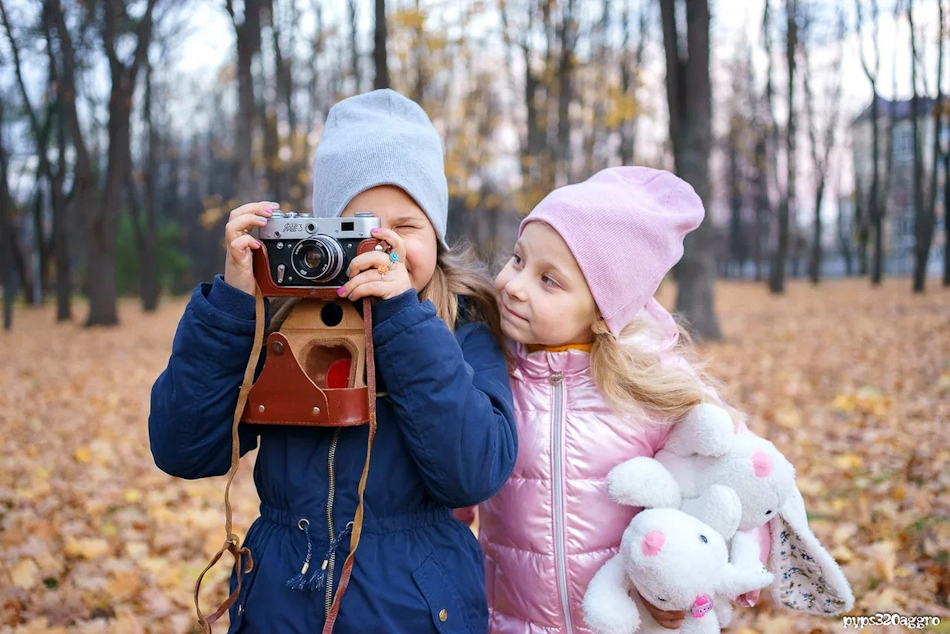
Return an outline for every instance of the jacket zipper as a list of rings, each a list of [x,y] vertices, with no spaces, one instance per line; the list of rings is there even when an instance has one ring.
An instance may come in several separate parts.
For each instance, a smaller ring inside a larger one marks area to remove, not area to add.
[[[332,439],[328,454],[328,482],[327,523],[330,543],[332,544],[336,536],[334,524],[333,509],[335,494],[335,456],[340,434],[342,428],[337,428]],[[322,563],[326,570],[325,613],[325,618],[329,618],[329,613],[332,606],[333,592],[333,577],[335,565],[336,551],[334,550],[330,555],[329,560]]]
[[[564,551],[564,532],[562,453],[562,415],[563,375],[559,372],[552,374],[549,378],[550,383],[554,386],[553,399],[554,422],[553,429],[553,464],[554,504],[555,522],[554,529],[557,580],[559,585],[562,608],[567,634],[573,634],[573,628],[568,593],[566,574],[566,559]]]

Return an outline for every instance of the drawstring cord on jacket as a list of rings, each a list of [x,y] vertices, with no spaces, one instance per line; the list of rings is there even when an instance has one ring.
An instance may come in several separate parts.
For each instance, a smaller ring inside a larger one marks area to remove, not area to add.
[[[309,568],[312,555],[312,544],[309,531],[309,521],[302,519],[298,523],[298,527],[305,532],[307,543],[307,553],[300,573],[287,581],[286,586],[295,591],[301,591],[305,589],[312,591],[322,590],[326,584],[326,569],[331,558],[336,552],[343,539],[351,533],[353,526],[353,521],[349,522],[346,526],[334,539],[331,543],[328,551],[320,569],[315,571],[307,581],[305,576]]]
[[[291,589],[297,591],[303,590],[306,583],[306,574],[309,568],[312,555],[312,544],[309,531],[309,520],[303,518],[298,521],[298,528],[304,532],[307,540],[307,552],[300,573],[296,575],[286,582],[286,586]]]

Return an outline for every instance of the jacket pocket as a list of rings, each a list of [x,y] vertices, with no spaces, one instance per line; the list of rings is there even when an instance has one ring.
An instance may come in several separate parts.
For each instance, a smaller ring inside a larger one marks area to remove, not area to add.
[[[254,566],[251,571],[242,576],[242,584],[241,591],[236,601],[229,609],[230,626],[228,632],[233,633],[242,631],[243,624],[248,601],[256,578],[260,569],[261,559],[255,555],[254,560]],[[232,574],[231,593],[236,585],[236,575],[232,568]],[[250,539],[254,526],[252,526],[244,543],[246,545],[250,543]],[[260,547],[259,542],[256,546]]]
[[[246,608],[246,604],[258,571],[257,565],[248,573],[242,576],[242,584],[241,591],[236,601],[229,609],[230,620],[231,624],[228,631],[232,633],[242,631],[242,627]],[[232,579],[236,578],[232,572]]]
[[[442,634],[472,633],[470,629],[466,623],[463,610],[463,602],[450,578],[444,571],[433,556],[429,555],[413,573],[413,578],[421,593],[429,609],[430,616],[436,631]]]

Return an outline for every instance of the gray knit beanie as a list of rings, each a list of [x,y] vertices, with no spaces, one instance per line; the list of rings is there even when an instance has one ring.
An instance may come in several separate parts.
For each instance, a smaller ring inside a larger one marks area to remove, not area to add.
[[[418,104],[388,88],[344,99],[331,108],[313,161],[313,216],[318,217],[339,217],[352,199],[361,192],[379,185],[394,185],[408,193],[428,216],[442,245],[446,247],[445,237],[448,208],[448,195],[441,139],[425,112]]]

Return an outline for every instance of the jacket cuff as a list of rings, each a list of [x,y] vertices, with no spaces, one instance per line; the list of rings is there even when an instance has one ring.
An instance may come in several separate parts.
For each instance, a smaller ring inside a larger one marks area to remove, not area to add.
[[[195,289],[189,307],[200,320],[209,326],[238,335],[254,334],[256,314],[254,297],[227,284],[221,275],[217,275],[212,283],[202,283]],[[265,298],[265,326],[266,328],[268,303]]]
[[[216,275],[212,284],[202,284],[202,292],[213,307],[238,319],[251,320],[255,319],[255,300],[253,296],[228,284],[221,274]]]
[[[416,291],[411,288],[397,296],[387,299],[378,301],[373,304],[373,319],[374,327],[385,322],[398,313],[407,308],[420,303]]]

